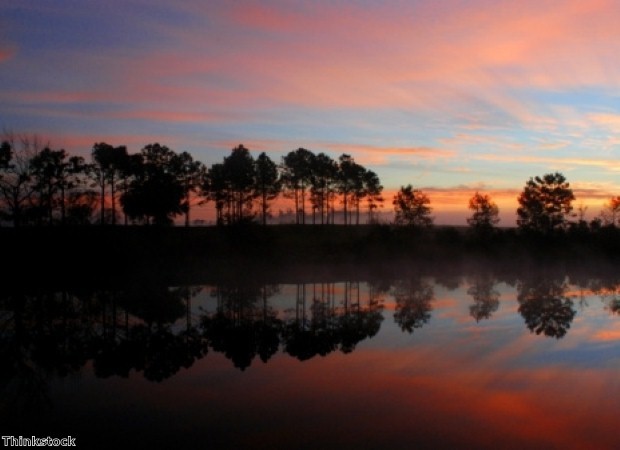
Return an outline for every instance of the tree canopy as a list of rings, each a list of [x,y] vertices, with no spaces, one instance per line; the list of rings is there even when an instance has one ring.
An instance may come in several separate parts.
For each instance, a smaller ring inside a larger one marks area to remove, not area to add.
[[[565,227],[568,223],[568,217],[572,210],[572,203],[575,199],[573,192],[565,177],[560,173],[556,172],[530,178],[518,198],[519,207],[517,211],[518,218],[517,223],[521,229],[543,232],[551,232]]]
[[[128,189],[121,197],[121,203],[126,214],[134,220],[152,224],[164,225],[172,223],[172,219],[183,212],[182,203],[185,195],[184,187],[174,171],[177,155],[167,147],[156,143],[147,145],[141,150],[142,164],[134,167],[133,176]]]
[[[171,224],[179,216],[184,216],[186,226],[190,225],[190,208],[211,201],[215,208],[217,225],[253,221],[268,225],[274,203],[281,195],[294,201],[294,210],[280,211],[280,221],[306,224],[311,216],[312,224],[360,224],[361,209],[367,210],[366,223],[379,223],[381,216],[376,212],[383,204],[383,186],[377,174],[361,165],[349,154],[342,154],[337,158],[300,147],[287,153],[276,163],[264,151],[254,158],[249,149],[239,143],[223,160],[208,167],[187,152],[178,153],[159,143],[146,145],[139,153],[129,154],[126,147],[97,142],[92,146],[90,161],[41,143],[37,137],[15,136],[5,132],[0,143],[0,225],[9,223],[14,226],[100,223],[115,225],[120,214],[124,212],[124,223]],[[518,198],[517,223],[520,229],[548,233],[568,227],[575,197],[569,184],[561,173],[556,172],[530,178]],[[425,193],[409,185],[401,187],[392,200],[395,225],[432,226],[430,199]],[[489,195],[477,192],[467,201],[471,214],[466,220],[474,231],[489,231],[499,223],[499,208]],[[603,225],[614,227],[620,222],[620,196],[614,196],[605,204],[600,216],[588,224],[584,219],[586,207],[580,207],[580,229],[600,229]],[[123,208],[117,211],[118,200]]]
[[[393,199],[393,203],[395,210],[395,223],[399,225],[406,225],[418,227],[426,227],[432,225],[433,221],[431,215],[430,198],[420,190],[414,189],[411,184],[401,187]]]
[[[483,194],[477,192],[470,198],[468,206],[472,212],[472,216],[467,219],[467,222],[473,229],[481,231],[487,231],[493,228],[499,221],[499,208],[491,199],[489,195]]]

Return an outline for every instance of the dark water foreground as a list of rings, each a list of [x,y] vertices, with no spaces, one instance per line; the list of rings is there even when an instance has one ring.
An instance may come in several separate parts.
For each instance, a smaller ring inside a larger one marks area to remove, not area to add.
[[[490,264],[447,261],[399,263],[384,260],[335,264],[300,264],[268,269],[255,262],[227,262],[200,270],[193,264],[186,274],[178,266],[174,276],[157,262],[131,270],[131,276],[98,269],[99,276],[86,279],[67,273],[23,283],[8,279],[0,293],[0,426],[2,435],[73,437],[81,448],[115,448],[122,445],[139,448],[445,448],[619,448],[617,419],[620,413],[620,273],[612,262],[552,262],[520,265],[504,260]]]

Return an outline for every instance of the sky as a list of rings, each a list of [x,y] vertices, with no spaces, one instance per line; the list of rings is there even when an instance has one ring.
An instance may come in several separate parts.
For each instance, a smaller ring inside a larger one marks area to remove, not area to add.
[[[378,174],[385,188],[385,210],[391,209],[391,196],[401,186],[409,184],[428,193],[437,223],[465,224],[468,199],[477,191],[489,194],[500,206],[501,225],[514,225],[516,199],[529,177],[557,171],[565,175],[576,195],[575,207],[586,206],[588,219],[599,214],[605,202],[620,192],[620,2],[608,0],[566,1],[527,0],[359,1],[174,1],[4,0],[0,5],[0,126],[3,131],[38,136],[73,154],[88,156],[95,141],[125,146],[133,153],[156,141],[179,152],[187,151],[207,165],[222,161],[238,143],[248,147],[254,156],[264,151],[277,162],[289,151],[302,147],[336,157],[345,152]]]

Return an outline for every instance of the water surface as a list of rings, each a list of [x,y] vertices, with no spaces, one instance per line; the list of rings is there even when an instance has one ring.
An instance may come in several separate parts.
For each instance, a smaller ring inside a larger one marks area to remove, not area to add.
[[[533,270],[499,275],[488,269],[464,274],[425,274],[413,269],[392,277],[361,278],[332,276],[298,281],[259,280],[247,275],[193,286],[165,286],[152,280],[128,286],[7,290],[0,300],[2,368],[2,435],[76,436],[78,446],[107,448],[124,443],[155,447],[199,445],[206,448],[619,448],[616,424],[620,411],[620,316],[620,279],[595,274],[576,278],[560,271]]]

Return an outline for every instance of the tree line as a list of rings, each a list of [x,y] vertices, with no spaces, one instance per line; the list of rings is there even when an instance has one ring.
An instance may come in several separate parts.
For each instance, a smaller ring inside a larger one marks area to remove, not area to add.
[[[236,146],[221,162],[208,167],[185,152],[178,153],[160,143],[148,144],[139,153],[129,154],[125,146],[115,146],[102,142],[93,144],[89,161],[82,157],[69,155],[64,149],[56,150],[34,138],[7,136],[0,145],[0,220],[17,227],[26,225],[118,224],[123,213],[123,224],[171,224],[177,216],[183,216],[185,224],[189,226],[191,207],[210,201],[215,205],[217,225],[256,221],[267,224],[273,201],[280,195],[295,201],[295,224],[305,224],[310,214],[313,223],[328,224],[336,222],[337,209],[344,218],[344,224],[359,224],[362,210],[366,210],[368,223],[375,221],[376,211],[383,203],[381,183],[376,173],[355,162],[351,155],[342,154],[336,161],[324,153],[316,154],[301,147],[286,154],[278,165],[264,151],[255,159],[244,145]]]
[[[523,231],[547,234],[570,228],[585,230],[595,230],[605,226],[615,227],[620,221],[620,196],[611,197],[599,215],[589,222],[585,220],[586,207],[580,205],[574,213],[575,194],[564,175],[559,172],[555,172],[529,178],[517,199],[518,203],[517,214],[517,227]],[[394,197],[395,223],[420,227],[426,227],[433,224],[429,197],[422,191],[408,185],[401,187]],[[468,207],[472,214],[467,219],[467,223],[474,231],[483,235],[490,233],[499,222],[499,207],[488,194],[476,192],[468,201]]]
[[[208,167],[187,152],[178,153],[159,143],[147,144],[139,153],[129,154],[125,146],[115,146],[102,142],[93,144],[90,160],[42,145],[37,138],[7,134],[0,145],[0,221],[17,227],[27,225],[80,225],[92,223],[109,224],[170,224],[180,215],[188,227],[192,207],[209,201],[215,206],[217,225],[253,222],[267,223],[274,200],[281,195],[294,203],[294,220],[296,224],[335,224],[338,219],[345,224],[360,224],[360,216],[364,211],[367,223],[378,223],[378,210],[384,203],[382,184],[377,174],[357,163],[351,155],[341,154],[336,161],[325,153],[316,154],[304,148],[293,150],[276,163],[263,151],[255,159],[246,147],[238,145],[220,162]],[[523,230],[550,232],[576,225],[584,228],[615,224],[620,218],[620,197],[612,197],[601,215],[589,223],[585,223],[583,206],[575,215],[572,204],[576,197],[562,173],[556,172],[530,178],[518,198],[517,225]],[[409,184],[401,187],[393,197],[394,224],[429,228],[433,223],[431,202],[427,194]],[[466,221],[476,232],[489,233],[499,222],[499,208],[489,195],[477,192],[467,202],[472,215]]]

